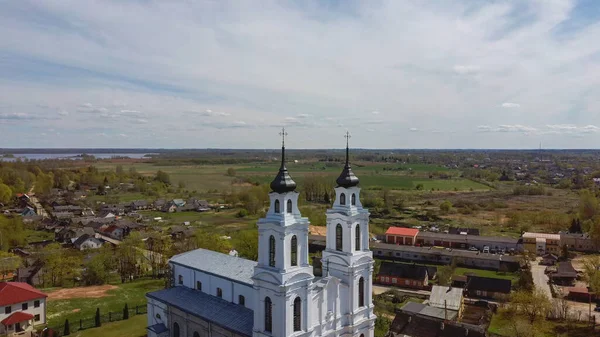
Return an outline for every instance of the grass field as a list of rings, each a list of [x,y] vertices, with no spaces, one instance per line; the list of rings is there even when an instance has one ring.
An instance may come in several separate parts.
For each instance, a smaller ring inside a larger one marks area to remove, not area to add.
[[[504,279],[510,280],[513,283],[517,281],[519,277],[517,273],[505,273],[487,270],[457,267],[454,272],[454,275],[465,275],[470,274],[478,276],[485,277]]]
[[[117,312],[122,310],[127,302],[129,308],[133,308],[137,305],[146,305],[145,293],[163,288],[164,284],[164,280],[151,280],[146,279],[120,285],[117,289],[109,291],[106,297],[98,298],[76,298],[61,300],[48,300],[47,305],[47,314],[48,324],[50,327],[62,325],[68,317],[70,322],[75,322],[81,319],[93,318],[96,312],[96,308],[100,308],[102,314],[110,312]]]
[[[546,337],[554,337],[558,336],[563,337],[585,337],[598,336],[598,331],[595,332],[590,329],[588,325],[580,323],[574,323],[558,322],[550,320],[545,320],[535,325],[535,330],[539,333],[534,336]],[[511,314],[506,314],[501,311],[497,314],[493,315],[492,320],[488,329],[488,332],[493,333],[499,336],[503,336],[510,337],[515,336],[512,323],[514,319]],[[527,336],[533,336],[533,334],[531,334]]]
[[[147,333],[146,327],[147,327],[147,314],[133,316],[126,320],[104,324],[98,328],[94,328],[81,331],[71,334],[71,336],[78,337],[103,337],[107,336],[116,337],[144,337]]]

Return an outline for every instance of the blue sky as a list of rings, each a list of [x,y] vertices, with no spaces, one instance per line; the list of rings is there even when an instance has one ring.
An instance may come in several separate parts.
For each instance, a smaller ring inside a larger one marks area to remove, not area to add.
[[[287,126],[290,148],[343,148],[346,129],[353,133],[352,146],[367,148],[537,148],[541,142],[545,148],[599,148],[600,135],[600,2],[594,0],[466,1],[144,1],[0,1],[0,147],[60,147],[273,148],[279,145],[278,129]]]

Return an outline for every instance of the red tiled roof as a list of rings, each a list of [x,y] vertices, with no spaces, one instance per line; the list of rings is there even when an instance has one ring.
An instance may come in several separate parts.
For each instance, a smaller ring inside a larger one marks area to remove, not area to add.
[[[34,318],[34,315],[21,311],[17,311],[1,321],[2,324],[6,326],[21,322],[30,320]]]
[[[415,236],[419,231],[420,230],[411,228],[395,227],[391,227],[386,231],[386,235],[396,235],[411,236]]]
[[[47,297],[47,295],[36,289],[30,285],[26,283],[20,282],[0,282],[0,306],[5,306],[24,302],[28,301]]]

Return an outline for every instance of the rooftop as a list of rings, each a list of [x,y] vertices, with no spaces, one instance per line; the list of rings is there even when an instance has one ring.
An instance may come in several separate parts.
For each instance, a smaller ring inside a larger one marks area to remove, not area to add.
[[[384,261],[381,264],[379,271],[379,275],[383,275],[388,276],[422,280],[427,276],[428,271],[426,266],[418,265],[414,264],[400,263],[396,263]]]
[[[461,306],[463,297],[463,289],[459,288],[444,286],[440,286],[434,285],[432,288],[430,297],[429,298],[429,302],[431,306],[444,309],[444,308],[452,310],[459,310]]]
[[[554,240],[560,240],[560,234],[540,233],[529,232],[525,232],[522,236],[524,238],[540,238]]]
[[[217,297],[206,294],[200,291],[194,290],[182,286],[179,286],[149,293],[148,292],[147,297],[160,301],[192,315],[197,316],[214,323],[229,331],[250,337],[253,333],[253,321],[254,319],[253,310],[237,304],[231,303]]]
[[[5,306],[20,303],[37,299],[45,298],[48,296],[30,285],[26,283],[22,282],[0,282],[0,306]]]
[[[413,236],[418,235],[419,231],[418,229],[399,227],[391,227],[386,231],[386,235],[398,235],[409,236]]]
[[[252,277],[254,273],[254,268],[257,264],[257,262],[225,254],[204,249],[198,249],[173,256],[170,260],[170,262],[202,271],[225,278],[252,286],[253,282]]]

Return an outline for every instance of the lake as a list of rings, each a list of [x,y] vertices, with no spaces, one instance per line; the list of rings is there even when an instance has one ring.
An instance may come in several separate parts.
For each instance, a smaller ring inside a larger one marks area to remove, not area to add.
[[[77,160],[81,159],[80,154],[66,153],[60,154],[62,153],[13,153],[14,158],[9,158],[0,156],[0,161],[16,161],[18,157],[22,160],[34,160],[57,159],[66,159]],[[91,155],[99,159],[109,159],[115,157],[128,157],[134,159],[139,159],[143,158],[147,155],[155,155],[152,153],[86,153],[87,155]]]

